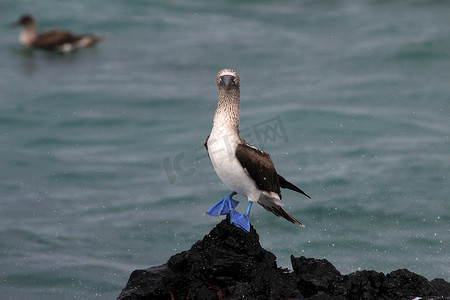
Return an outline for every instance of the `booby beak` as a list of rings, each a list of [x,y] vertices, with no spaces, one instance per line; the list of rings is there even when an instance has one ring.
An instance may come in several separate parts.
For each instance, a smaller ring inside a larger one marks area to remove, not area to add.
[[[14,28],[20,26],[21,24],[17,21],[13,21],[15,22],[11,22],[9,25],[10,28]]]
[[[220,76],[220,84],[224,89],[229,90],[235,86],[235,76],[229,75],[222,75],[224,76]]]

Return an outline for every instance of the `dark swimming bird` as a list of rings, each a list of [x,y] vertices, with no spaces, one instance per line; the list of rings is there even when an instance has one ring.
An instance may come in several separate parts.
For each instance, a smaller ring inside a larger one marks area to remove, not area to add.
[[[230,214],[231,223],[247,231],[250,231],[249,215],[252,204],[256,202],[272,213],[304,228],[303,224],[282,208],[280,188],[287,188],[302,194],[309,198],[307,194],[278,174],[269,154],[249,144],[239,136],[240,96],[240,78],[234,70],[224,69],[217,74],[216,83],[219,89],[219,102],[215,113],[212,131],[206,140],[205,145],[214,169],[221,180],[233,191],[207,211],[209,215],[216,216]],[[239,203],[231,197],[240,194],[247,197],[249,202],[246,213],[241,215],[234,209]]]
[[[57,29],[45,31],[40,33],[37,32],[37,23],[31,15],[25,14],[19,18],[15,25],[24,26],[19,36],[19,40],[22,45],[32,48],[38,48],[48,50],[53,50],[57,51],[68,52],[75,49],[88,47],[96,44],[105,38],[102,36],[97,36],[88,34],[86,35],[75,35],[70,32]]]

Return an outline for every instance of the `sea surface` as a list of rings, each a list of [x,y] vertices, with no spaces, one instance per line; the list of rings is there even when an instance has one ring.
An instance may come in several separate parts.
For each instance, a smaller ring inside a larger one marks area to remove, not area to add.
[[[215,75],[222,68],[234,68],[241,76],[241,134],[251,143],[270,153],[279,173],[311,195],[312,200],[288,190],[283,190],[285,208],[307,226],[303,229],[277,217],[257,205],[252,208],[251,222],[259,234],[262,246],[276,255],[279,266],[290,267],[290,255],[328,259],[343,275],[367,268],[387,273],[404,267],[429,279],[442,278],[450,281],[450,1],[248,1],[173,0],[155,1],[117,0],[38,1],[2,0],[0,8],[0,299],[115,299],[133,270],[163,264],[174,254],[188,249],[221,220],[204,214],[209,208],[229,192],[212,169],[203,144],[211,128],[218,97]],[[94,48],[63,54],[26,50],[18,44],[19,28],[9,27],[24,12],[35,14],[42,29],[63,28],[74,32],[106,34],[107,39]],[[238,196],[241,211],[247,207],[245,198]]]

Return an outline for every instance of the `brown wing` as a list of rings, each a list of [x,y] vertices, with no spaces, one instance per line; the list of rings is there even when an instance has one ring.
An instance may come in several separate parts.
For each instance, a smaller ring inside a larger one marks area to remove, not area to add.
[[[269,154],[262,151],[244,142],[244,143],[238,145],[236,149],[236,157],[241,164],[247,171],[250,176],[255,182],[260,190],[268,192],[273,192],[279,195],[280,200],[282,198],[280,188],[288,188],[308,196],[304,192],[277,173]],[[282,217],[290,222],[299,224],[300,226],[304,227],[304,225],[294,217],[284,210],[279,201],[273,197],[267,196],[269,197],[261,197],[257,202],[263,207],[277,216]]]
[[[69,32],[65,31],[55,30],[50,30],[52,31],[47,31],[40,34],[35,39],[32,44],[35,47],[50,49],[55,48],[64,44],[69,43],[73,43],[79,40],[80,37]]]
[[[302,194],[311,199],[312,198],[299,188],[285,179],[285,178],[278,174],[278,178],[280,183],[280,187],[283,188],[291,189],[292,190]]]
[[[276,170],[272,161],[269,154],[262,151],[246,143],[242,143],[237,146],[236,151],[236,156],[238,160],[241,164],[247,171],[249,175],[255,182],[260,190],[269,192],[273,192],[279,195],[281,200],[280,184]]]
[[[206,149],[207,151],[208,149],[208,148],[207,144],[210,136],[208,134],[208,136],[205,141],[204,145]]]

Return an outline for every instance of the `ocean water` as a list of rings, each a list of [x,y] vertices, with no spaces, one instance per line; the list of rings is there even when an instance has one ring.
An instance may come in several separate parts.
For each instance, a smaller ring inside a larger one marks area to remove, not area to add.
[[[0,289],[2,299],[115,299],[133,270],[161,264],[174,254],[187,249],[220,221],[205,215],[206,210],[229,192],[214,172],[202,145],[211,128],[218,95],[214,77],[221,68],[234,68],[241,76],[241,133],[246,140],[270,153],[279,173],[311,195],[311,200],[287,190],[282,193],[286,209],[307,226],[303,229],[254,206],[251,217],[263,247],[276,254],[279,266],[290,267],[289,255],[328,259],[345,275],[364,268],[385,272],[405,268],[431,279],[439,277],[450,281],[450,204],[449,200],[450,152],[450,1],[205,1],[133,1],[117,0],[41,1],[0,1]],[[24,12],[35,14],[42,29],[58,27],[83,32],[106,34],[108,38],[95,48],[64,54],[25,50],[17,43],[19,29],[8,26]],[[238,208],[245,211],[246,199],[237,197],[242,203]]]

